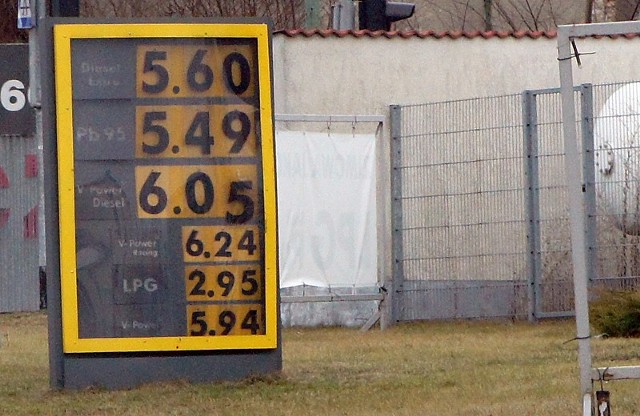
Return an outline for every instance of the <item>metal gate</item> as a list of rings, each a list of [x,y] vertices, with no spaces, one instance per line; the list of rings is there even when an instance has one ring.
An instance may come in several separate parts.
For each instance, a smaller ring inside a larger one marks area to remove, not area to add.
[[[526,91],[521,94],[405,106],[391,106],[393,282],[393,320],[509,317],[531,319],[571,315],[573,307],[572,274],[567,206],[565,196],[559,89]],[[591,85],[576,88],[584,132],[587,142],[592,134],[592,110]]]
[[[525,136],[525,165],[527,208],[526,216],[529,224],[528,241],[530,290],[528,295],[531,318],[564,317],[574,315],[573,272],[571,254],[570,229],[565,180],[564,149],[562,135],[561,97],[559,89],[527,90],[523,95],[523,120]],[[577,127],[582,149],[591,148],[593,143],[593,88],[589,83],[574,88],[575,101],[577,105],[576,113],[581,115]],[[593,178],[593,152],[582,152],[583,178]],[[595,224],[595,195],[586,189],[584,194],[589,220]],[[593,234],[587,237],[593,240]],[[587,276],[591,281],[594,276]]]

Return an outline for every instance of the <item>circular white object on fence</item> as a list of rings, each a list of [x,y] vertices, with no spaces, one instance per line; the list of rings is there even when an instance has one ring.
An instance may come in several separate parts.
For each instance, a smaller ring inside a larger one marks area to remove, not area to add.
[[[595,167],[596,190],[598,198],[599,208],[605,210],[605,214],[613,219],[614,224],[626,234],[640,235],[640,83],[630,83],[619,88],[607,99],[596,120],[594,129]]]

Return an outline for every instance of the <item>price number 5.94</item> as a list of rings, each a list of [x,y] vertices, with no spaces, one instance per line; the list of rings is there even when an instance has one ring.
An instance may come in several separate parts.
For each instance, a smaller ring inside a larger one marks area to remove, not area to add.
[[[243,335],[251,335],[264,334],[263,309],[261,305],[257,304],[223,304],[219,305],[208,305],[200,306],[190,305],[187,307],[188,325],[188,335],[193,336]]]

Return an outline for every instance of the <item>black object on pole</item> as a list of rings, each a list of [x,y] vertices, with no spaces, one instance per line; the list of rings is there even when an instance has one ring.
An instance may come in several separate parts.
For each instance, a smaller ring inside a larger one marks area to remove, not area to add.
[[[359,4],[359,29],[377,30],[384,30],[389,31],[391,28],[391,23],[411,17],[415,11],[415,3],[396,2],[384,0],[361,0]]]
[[[79,0],[51,0],[51,17],[79,17]]]

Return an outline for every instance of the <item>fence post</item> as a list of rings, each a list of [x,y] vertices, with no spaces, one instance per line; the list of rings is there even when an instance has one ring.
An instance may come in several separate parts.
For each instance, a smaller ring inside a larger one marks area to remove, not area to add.
[[[528,318],[530,322],[536,322],[541,311],[540,298],[540,283],[542,271],[541,256],[541,241],[539,195],[539,173],[537,121],[536,94],[532,91],[525,91],[522,96],[523,100],[523,114],[525,161],[525,180],[526,220],[528,225],[527,236],[527,283],[528,305]]]
[[[402,222],[402,173],[400,169],[401,165],[401,149],[402,119],[401,106],[397,105],[390,105],[391,159],[391,194],[392,198],[391,205],[392,245],[392,259],[393,263],[392,274],[392,285],[388,289],[387,297],[391,299],[391,313],[390,319],[391,323],[397,323],[401,318],[401,313],[403,309],[403,288],[404,278],[403,269]]]
[[[590,286],[593,284],[596,277],[596,225],[596,202],[595,179],[594,141],[593,88],[592,84],[583,84],[580,86],[581,100],[581,116],[580,120],[582,135],[583,177],[585,212],[585,239],[587,254],[587,281]]]

